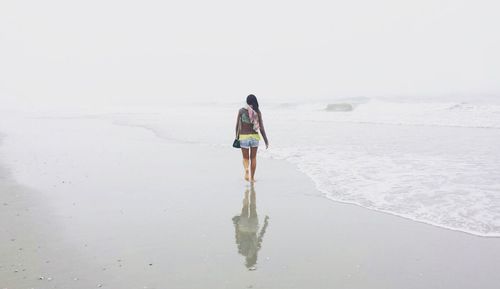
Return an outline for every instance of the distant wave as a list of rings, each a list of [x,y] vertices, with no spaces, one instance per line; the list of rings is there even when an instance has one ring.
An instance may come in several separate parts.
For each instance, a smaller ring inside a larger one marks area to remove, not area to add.
[[[472,128],[489,128],[500,129],[500,105],[493,105],[462,103],[410,103],[386,102],[373,100],[365,103],[345,102],[339,102],[323,104],[319,103],[303,104],[296,107],[298,120],[317,122],[338,122],[399,125],[426,126],[461,127]]]
[[[177,138],[172,136],[164,131],[165,130],[160,128],[153,126],[155,125],[144,124],[140,124],[125,120],[114,120],[111,122],[115,125],[124,126],[135,128],[139,128],[144,129],[153,133],[156,137],[173,142],[178,143],[182,143],[191,144],[198,143],[196,142],[180,138]]]
[[[348,103],[335,103],[331,104],[328,104],[325,109],[326,111],[341,112],[345,112],[354,110],[354,106],[352,104]]]
[[[460,102],[462,103],[453,104],[448,107],[448,110],[453,111],[475,112],[480,113],[492,113],[499,114],[500,112],[500,106],[498,105],[488,105],[480,104],[482,105],[468,103],[464,102]]]
[[[439,127],[455,127],[460,128],[483,129],[500,129],[500,125],[480,125],[460,124],[452,123],[448,124],[442,123],[436,123],[426,122],[428,123],[420,122],[406,122],[398,121],[400,122],[394,121],[374,121],[352,120],[335,120],[333,121],[329,120],[304,120],[310,122],[319,122],[317,123],[326,122],[330,122],[347,123],[358,124],[379,125],[383,125],[406,126]]]

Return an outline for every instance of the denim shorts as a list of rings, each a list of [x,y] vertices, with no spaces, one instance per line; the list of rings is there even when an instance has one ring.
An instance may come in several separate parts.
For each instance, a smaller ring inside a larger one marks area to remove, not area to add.
[[[257,147],[259,146],[259,140],[258,140],[254,138],[247,138],[249,139],[240,140],[240,147],[243,148]]]

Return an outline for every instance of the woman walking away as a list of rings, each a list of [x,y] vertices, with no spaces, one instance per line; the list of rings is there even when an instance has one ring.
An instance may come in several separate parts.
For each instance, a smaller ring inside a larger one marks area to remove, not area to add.
[[[256,167],[256,158],[260,137],[259,132],[260,132],[264,140],[267,149],[269,145],[265,131],[262,116],[256,96],[252,94],[248,95],[246,101],[247,107],[239,109],[236,126],[236,137],[239,139],[243,157],[243,164],[245,171],[245,180],[252,182],[256,181],[254,178]]]

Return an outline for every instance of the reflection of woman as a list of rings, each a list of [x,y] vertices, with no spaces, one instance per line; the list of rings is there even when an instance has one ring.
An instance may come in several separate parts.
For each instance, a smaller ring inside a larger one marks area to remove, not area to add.
[[[261,247],[263,239],[268,223],[269,216],[265,216],[264,224],[259,233],[259,229],[258,218],[256,208],[256,194],[253,185],[250,185],[250,191],[246,188],[244,197],[242,210],[240,215],[232,218],[235,228],[235,235],[239,253],[246,257],[246,267],[250,270],[255,270],[255,266],[257,262],[257,254]]]

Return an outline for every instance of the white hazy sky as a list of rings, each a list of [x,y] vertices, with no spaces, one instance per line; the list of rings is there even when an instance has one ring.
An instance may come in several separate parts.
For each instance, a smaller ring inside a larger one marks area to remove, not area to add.
[[[0,0],[0,97],[36,102],[87,103],[105,104],[166,103],[176,100],[240,100],[250,93],[271,99],[325,98],[339,96],[409,95],[500,94],[500,2],[483,0],[430,0],[270,1],[205,1],[197,0],[167,1],[89,0],[81,1],[59,0]]]

